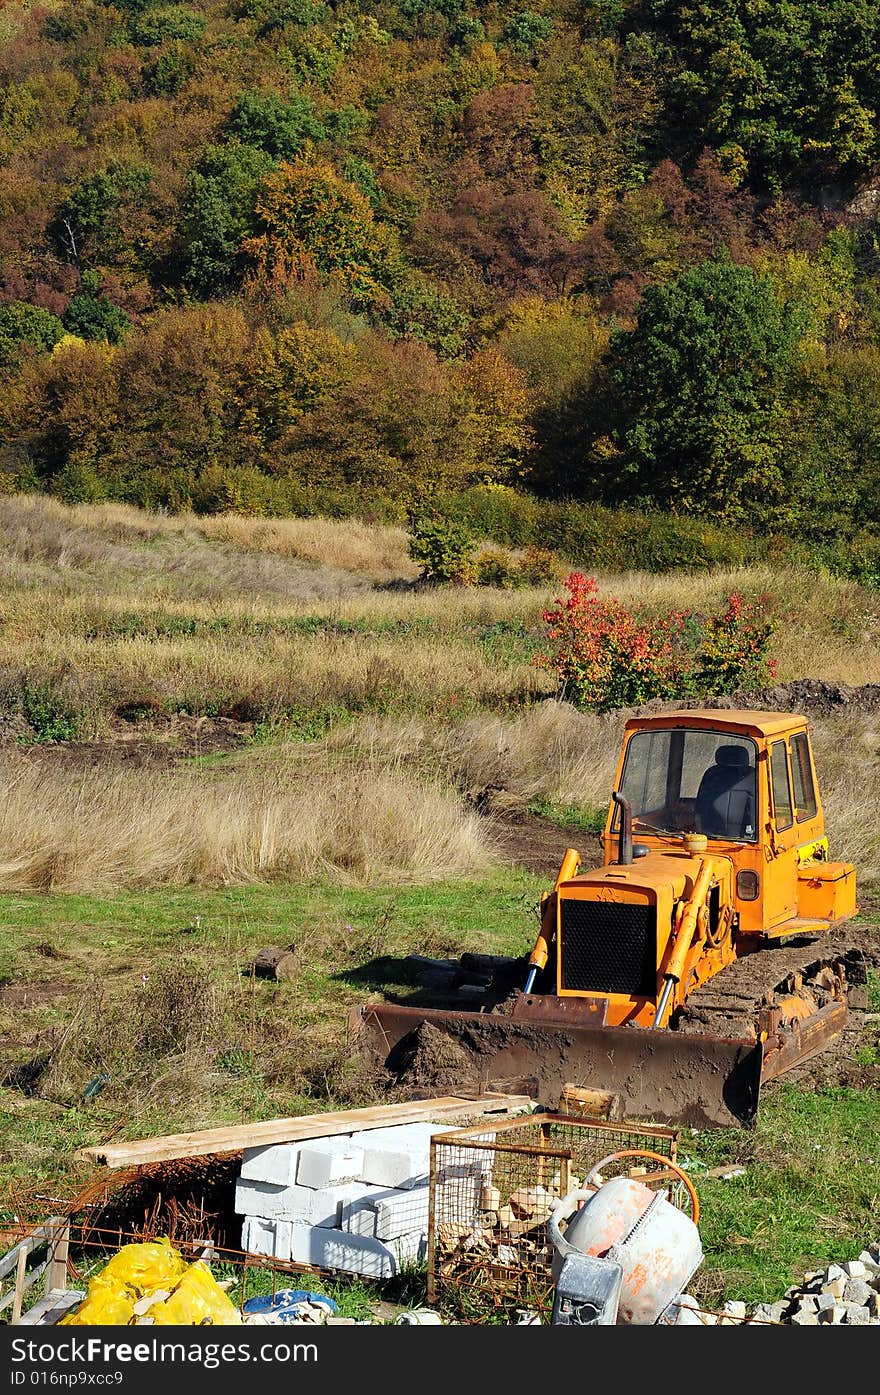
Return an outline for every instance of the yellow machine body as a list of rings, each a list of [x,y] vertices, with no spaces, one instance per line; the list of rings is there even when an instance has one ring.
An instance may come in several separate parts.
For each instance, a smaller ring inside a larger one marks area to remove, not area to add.
[[[674,1120],[700,1127],[754,1121],[761,1085],[818,1051],[843,1030],[853,986],[866,995],[867,972],[846,954],[812,963],[810,948],[798,953],[797,937],[813,939],[856,913],[855,874],[849,863],[830,861],[807,721],[800,715],[753,711],[688,710],[635,718],[626,723],[614,791],[601,839],[604,864],[587,871],[577,849],[566,850],[553,888],[542,898],[540,930],[525,969],[519,959],[493,971],[477,1011],[401,1004],[369,1004],[357,1012],[358,1038],[397,1082],[404,1080],[425,1034],[439,1033],[453,1041],[456,1088],[467,1066],[469,1082],[484,1089],[517,1086],[549,1106],[570,1083],[612,1093],[626,1117]],[[768,961],[768,979],[735,962],[777,940],[795,940]]]

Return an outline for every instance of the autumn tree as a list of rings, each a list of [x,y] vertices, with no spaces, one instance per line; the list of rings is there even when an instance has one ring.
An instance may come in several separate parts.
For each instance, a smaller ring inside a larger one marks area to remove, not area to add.
[[[387,305],[393,272],[394,252],[389,232],[377,223],[368,200],[324,163],[302,162],[283,163],[263,180],[256,201],[256,235],[245,240],[243,249],[255,274],[264,281],[279,288],[304,277],[313,268],[342,285],[354,306],[366,309]]]

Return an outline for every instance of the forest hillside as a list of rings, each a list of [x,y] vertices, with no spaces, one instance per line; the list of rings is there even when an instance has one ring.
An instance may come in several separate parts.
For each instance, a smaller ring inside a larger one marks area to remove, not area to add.
[[[880,9],[870,0],[533,0],[345,0],[21,1],[0,7],[0,492],[47,490],[72,503],[116,499],[150,508],[373,515],[397,523],[430,491],[438,509],[470,495],[483,533],[553,546],[552,515],[534,521],[534,500],[575,502],[581,509],[658,512],[723,530],[722,560],[737,561],[746,536],[835,551],[837,566],[872,581],[880,568]]]

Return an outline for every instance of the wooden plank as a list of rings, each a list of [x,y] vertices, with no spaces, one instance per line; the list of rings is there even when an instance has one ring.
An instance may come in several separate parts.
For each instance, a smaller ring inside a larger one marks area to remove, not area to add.
[[[55,1325],[68,1311],[79,1303],[85,1295],[83,1290],[52,1289],[20,1318],[19,1325]]]
[[[96,1145],[81,1149],[74,1155],[77,1159],[113,1169],[145,1165],[179,1159],[237,1152],[246,1149],[414,1122],[442,1122],[475,1116],[483,1117],[531,1108],[533,1103],[527,1095],[485,1094],[471,1099],[460,1096],[447,1096],[431,1099],[280,1119],[123,1143]]]
[[[20,1320],[25,1286],[26,1266],[29,1252],[23,1248],[19,1253],[16,1269],[15,1285],[13,1293],[11,1324],[14,1325]]]
[[[58,1227],[49,1241],[48,1250],[48,1266],[45,1287],[45,1292],[64,1291],[67,1287],[67,1264],[70,1235],[70,1221],[64,1221]]]

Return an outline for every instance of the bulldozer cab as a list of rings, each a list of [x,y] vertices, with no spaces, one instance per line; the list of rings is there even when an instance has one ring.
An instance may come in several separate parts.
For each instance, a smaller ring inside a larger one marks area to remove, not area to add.
[[[802,864],[827,858],[827,842],[806,717],[793,714],[739,711],[730,715],[709,709],[632,719],[626,725],[616,787],[631,806],[633,837],[638,849],[675,853],[686,834],[705,835],[710,852],[724,854],[734,864],[735,896],[742,933],[765,931],[796,916],[798,907],[798,873]],[[621,813],[618,804],[611,803],[604,836],[605,865],[616,861]]]
[[[632,806],[634,835],[642,831],[664,836],[695,832],[728,842],[756,842],[758,834],[757,744],[754,739],[715,730],[676,728],[655,728],[634,733],[629,741],[619,789]]]

